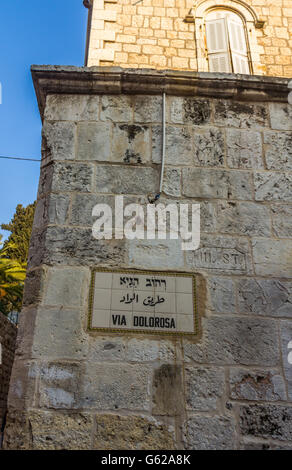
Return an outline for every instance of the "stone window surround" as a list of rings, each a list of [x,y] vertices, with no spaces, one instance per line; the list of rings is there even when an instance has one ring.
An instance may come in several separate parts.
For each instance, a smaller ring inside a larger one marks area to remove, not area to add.
[[[251,74],[262,74],[260,71],[262,65],[260,61],[261,46],[258,46],[257,38],[262,35],[262,29],[264,25],[264,22],[259,20],[257,14],[251,7],[241,0],[201,0],[185,19],[186,22],[195,22],[195,27],[196,51],[197,69],[201,72],[209,72],[208,56],[204,41],[205,31],[205,19],[208,13],[212,11],[221,9],[225,10],[229,10],[237,14],[242,20],[245,28],[249,62]]]

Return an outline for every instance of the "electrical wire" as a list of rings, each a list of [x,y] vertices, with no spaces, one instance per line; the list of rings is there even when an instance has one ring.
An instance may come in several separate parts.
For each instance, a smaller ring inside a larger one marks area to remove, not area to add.
[[[0,156],[0,159],[9,159],[13,160],[30,161],[41,162],[41,160],[40,159],[26,158],[15,157],[5,156]]]

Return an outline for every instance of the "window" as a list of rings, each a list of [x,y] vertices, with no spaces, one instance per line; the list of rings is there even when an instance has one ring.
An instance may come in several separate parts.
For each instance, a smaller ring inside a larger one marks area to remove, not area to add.
[[[207,14],[206,19],[206,39],[208,55],[209,67],[209,72],[221,72],[230,73],[249,74],[250,70],[246,37],[245,31],[245,27],[239,15],[227,10],[215,10]]]

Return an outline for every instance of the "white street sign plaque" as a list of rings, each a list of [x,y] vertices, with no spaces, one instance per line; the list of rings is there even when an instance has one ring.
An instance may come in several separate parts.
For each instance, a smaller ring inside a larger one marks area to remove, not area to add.
[[[195,275],[189,273],[125,270],[110,270],[102,269],[93,269],[90,295],[89,330],[114,331],[125,331],[160,334],[197,334],[196,294],[196,280]]]

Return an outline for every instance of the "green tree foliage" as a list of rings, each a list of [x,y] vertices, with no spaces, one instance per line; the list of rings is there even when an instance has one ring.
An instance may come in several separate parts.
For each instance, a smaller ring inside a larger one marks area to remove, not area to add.
[[[21,265],[27,262],[28,251],[33,221],[36,202],[31,204],[26,207],[24,207],[20,204],[16,206],[16,211],[10,223],[1,225],[1,229],[12,232],[8,239],[4,244],[4,247],[7,248],[6,252],[6,256],[10,259],[18,261]]]
[[[10,312],[15,310],[20,312],[22,301],[23,289],[26,272],[25,265],[23,265],[16,260],[13,260],[8,257],[8,252],[16,248],[12,243],[9,243],[0,250],[0,311],[6,315]]]

